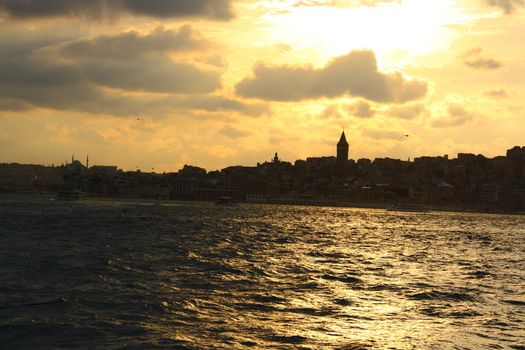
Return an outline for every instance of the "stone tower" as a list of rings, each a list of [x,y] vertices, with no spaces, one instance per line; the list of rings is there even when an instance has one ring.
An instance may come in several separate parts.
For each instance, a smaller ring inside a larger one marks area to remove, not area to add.
[[[337,161],[341,163],[344,163],[348,161],[349,149],[349,145],[346,139],[346,137],[344,131],[343,131],[340,138],[339,142],[337,144]]]

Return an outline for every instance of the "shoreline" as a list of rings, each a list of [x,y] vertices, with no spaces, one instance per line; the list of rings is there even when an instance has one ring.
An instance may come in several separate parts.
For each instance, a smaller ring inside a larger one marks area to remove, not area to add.
[[[385,210],[397,203],[408,203],[420,205],[424,205],[430,207],[430,212],[440,212],[502,215],[516,215],[521,216],[525,215],[525,211],[521,211],[485,210],[477,208],[456,206],[450,206],[441,204],[423,203],[415,203],[407,201],[374,202],[336,201],[293,201],[276,200],[267,202],[257,202],[239,201],[239,204],[256,205],[268,205],[313,207],[336,208],[373,209]],[[189,203],[213,204],[213,201],[180,200],[176,199],[142,198],[118,197],[86,196],[79,200],[82,202],[113,202],[136,203],[166,204]],[[54,193],[35,194],[27,193],[11,193],[7,194],[3,193],[0,196],[0,201],[7,199],[25,199],[30,200],[53,201],[57,199]]]

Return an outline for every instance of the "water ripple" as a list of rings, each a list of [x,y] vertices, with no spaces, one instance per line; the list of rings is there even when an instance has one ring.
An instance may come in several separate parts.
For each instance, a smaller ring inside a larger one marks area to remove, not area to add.
[[[525,217],[516,216],[443,213],[397,214],[380,210],[243,205],[226,208],[206,204],[90,202],[70,203],[0,199],[0,337],[3,347],[39,349],[57,348],[166,349],[242,349],[251,348],[344,349],[525,349]]]

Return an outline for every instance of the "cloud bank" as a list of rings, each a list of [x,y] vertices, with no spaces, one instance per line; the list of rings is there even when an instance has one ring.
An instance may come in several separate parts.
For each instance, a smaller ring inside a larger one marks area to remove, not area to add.
[[[204,68],[191,62],[175,60],[171,55],[189,53],[205,48],[208,43],[188,26],[184,26],[177,30],[167,30],[160,27],[146,34],[140,34],[134,31],[110,36],[103,36],[66,42],[52,43],[48,40],[34,39],[33,45],[23,40],[19,46],[13,44],[8,36],[0,37],[0,48],[3,53],[0,57],[0,110],[21,110],[40,107],[62,110],[72,110],[100,114],[127,115],[145,114],[152,115],[165,115],[181,109],[192,110],[221,111],[226,110],[255,115],[265,112],[261,105],[248,105],[235,100],[213,95],[221,86],[222,69],[216,67]]]
[[[233,18],[231,0],[44,0],[0,0],[0,11],[15,19],[66,17],[82,17],[94,19],[115,17],[125,14],[162,18],[200,17],[218,20],[227,20]]]
[[[375,55],[372,51],[364,50],[356,50],[346,55],[335,58],[324,67],[319,69],[308,66],[304,67],[284,66],[269,66],[262,63],[255,65],[253,77],[247,77],[237,84],[236,91],[239,96],[272,101],[297,101],[320,98],[334,98],[346,95],[365,98],[372,101],[386,103],[402,103],[419,99],[425,96],[428,90],[427,82],[419,80],[409,80],[400,73],[383,73],[379,71]]]

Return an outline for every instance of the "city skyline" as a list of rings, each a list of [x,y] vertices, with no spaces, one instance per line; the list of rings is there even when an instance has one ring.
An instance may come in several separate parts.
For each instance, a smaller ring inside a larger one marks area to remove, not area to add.
[[[484,154],[469,152],[460,152],[456,154],[424,155],[417,157],[405,159],[393,158],[388,156],[369,158],[360,157],[356,158],[350,156],[350,145],[346,139],[345,131],[343,130],[336,144],[334,141],[332,148],[334,152],[332,154],[318,155],[308,155],[304,158],[300,159],[283,159],[279,154],[279,152],[275,152],[273,156],[258,160],[252,164],[228,164],[220,168],[205,168],[201,164],[193,163],[189,163],[185,164],[178,169],[174,169],[167,171],[161,171],[158,173],[173,173],[179,171],[188,166],[202,169],[208,172],[220,171],[232,167],[254,167],[269,163],[279,163],[283,162],[293,164],[306,160],[321,159],[327,160],[331,158],[340,166],[350,165],[349,162],[354,163],[364,160],[368,161],[379,160],[388,160],[404,162],[414,162],[418,159],[431,158],[456,159],[462,157],[469,156],[482,157],[488,159],[504,158],[513,157],[523,158],[521,154],[525,152],[525,146],[518,146],[508,147],[504,153],[492,157],[488,157]],[[132,171],[136,171],[156,173],[156,168],[149,169],[138,166],[128,169],[119,166],[118,162],[104,164],[91,161],[89,155],[85,155],[85,162],[82,158],[72,154],[70,160],[66,157],[62,163],[45,163],[37,164],[13,162],[0,162],[0,165],[18,164],[21,165],[41,165],[45,167],[57,167],[66,166],[78,162],[87,170],[90,166],[104,168],[112,168],[128,172]],[[404,137],[410,137],[410,135],[404,135]]]
[[[334,154],[333,141],[343,129],[350,144],[350,158],[409,158],[473,153],[493,157],[504,154],[509,147],[524,144],[525,51],[519,34],[525,30],[525,12],[520,1],[446,0],[435,3],[416,1],[316,1],[202,0],[183,6],[186,2],[69,1],[67,7],[50,0],[47,5],[11,0],[0,1],[0,41],[2,74],[0,78],[0,163],[59,164],[72,154],[83,160],[88,153],[94,164],[116,164],[127,170],[175,171],[187,163],[217,170],[229,165],[253,165],[278,152],[281,158],[292,160]]]
[[[434,157],[426,156],[406,161],[391,158],[359,159],[349,159],[349,145],[343,130],[334,148],[332,155],[287,161],[280,158],[276,151],[272,159],[249,166],[230,165],[221,169],[205,169],[196,164],[185,164],[179,171],[157,172],[153,169],[122,170],[116,165],[91,164],[88,156],[84,164],[73,155],[60,166],[49,166],[25,164],[0,164],[0,193],[32,193],[42,196],[56,195],[58,199],[78,199],[84,194],[94,197],[204,201],[217,201],[222,197],[246,202],[282,204],[383,207],[394,202],[408,200],[421,203],[431,203],[447,210],[465,210],[518,212],[524,208],[525,158],[525,146],[515,146],[507,150],[505,155],[492,158],[470,153],[459,153],[456,158],[446,155]]]

